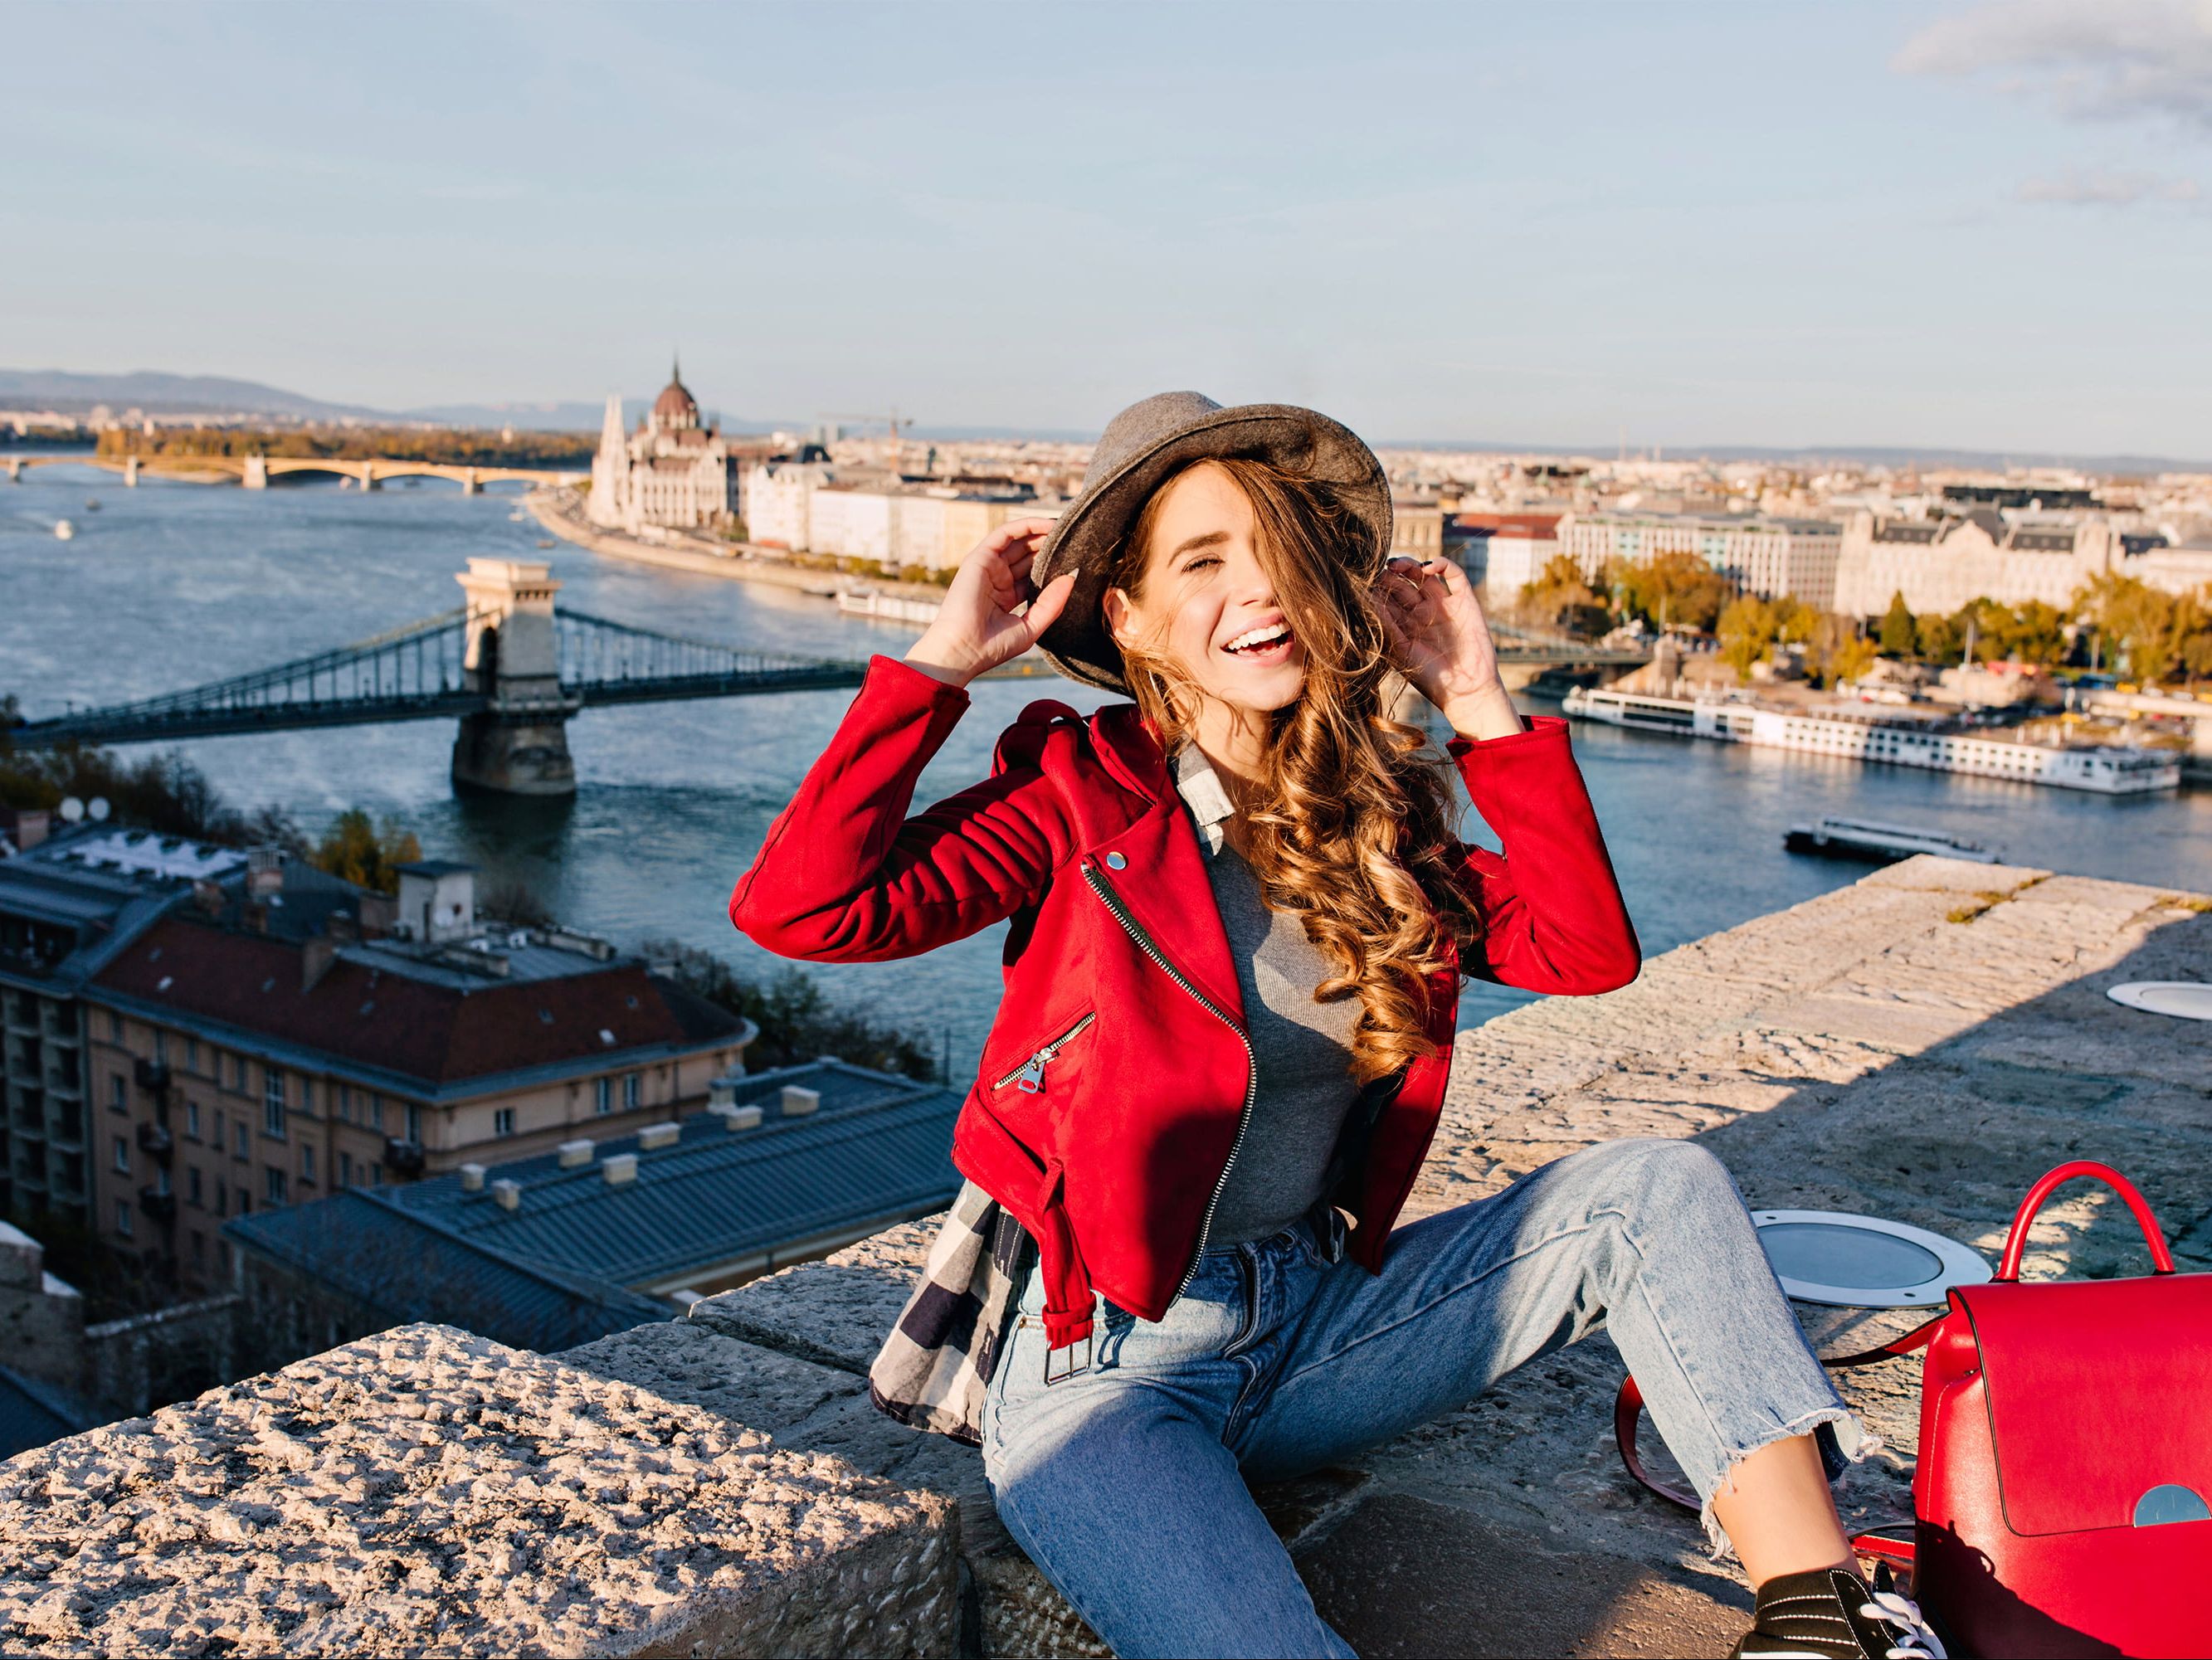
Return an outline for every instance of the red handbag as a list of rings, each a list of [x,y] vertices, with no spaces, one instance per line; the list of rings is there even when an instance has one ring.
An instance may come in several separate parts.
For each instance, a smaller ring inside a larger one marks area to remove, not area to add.
[[[1952,1288],[1946,1313],[1881,1348],[1827,1361],[1832,1367],[1868,1364],[1925,1348],[1911,1543],[1863,1534],[1852,1541],[1863,1554],[1912,1565],[1915,1597],[1950,1641],[1971,1653],[2004,1657],[2199,1656],[2212,1653],[2212,1274],[2179,1275],[2148,1205],[2125,1177],[2102,1164],[2075,1160],[2052,1170],[2033,1186],[2014,1216],[1998,1271],[1989,1285]],[[2052,1190],[2076,1177],[2104,1181],[2127,1203],[2147,1239],[2154,1273],[2131,1279],[2021,1283],[2017,1276],[2031,1222]],[[1638,1395],[1629,1380],[1616,1409],[1616,1434],[1632,1475],[1678,1504],[1686,1496],[1659,1488],[1634,1457]]]

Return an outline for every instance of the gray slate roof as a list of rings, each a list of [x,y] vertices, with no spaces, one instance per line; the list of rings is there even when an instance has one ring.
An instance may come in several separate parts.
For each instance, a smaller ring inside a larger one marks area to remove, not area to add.
[[[223,1232],[245,1249],[332,1286],[399,1322],[427,1319],[457,1324],[510,1345],[548,1353],[671,1314],[670,1307],[630,1289],[839,1231],[927,1213],[949,1203],[959,1183],[947,1157],[959,1096],[935,1086],[827,1059],[738,1080],[735,1101],[763,1106],[762,1124],[733,1131],[711,1113],[682,1121],[675,1145],[641,1151],[635,1134],[599,1142],[589,1164],[563,1170],[554,1153],[489,1168],[483,1191],[465,1191],[457,1173],[400,1186],[349,1190],[307,1204],[255,1213],[226,1224]],[[787,1083],[819,1091],[818,1111],[783,1118],[777,1104]],[[605,1180],[605,1158],[635,1153],[636,1179],[617,1186]],[[504,1180],[520,1184],[520,1205],[511,1212],[496,1202],[493,1186]]]
[[[0,1365],[0,1460],[91,1427],[101,1420],[63,1391]]]

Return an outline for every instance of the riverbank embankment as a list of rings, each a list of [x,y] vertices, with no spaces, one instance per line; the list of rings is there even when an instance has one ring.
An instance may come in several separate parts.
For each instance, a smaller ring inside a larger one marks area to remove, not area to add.
[[[895,1426],[869,1407],[865,1368],[914,1283],[935,1224],[915,1222],[579,1349],[541,1358],[441,1327],[405,1326],[149,1415],[63,1440],[0,1465],[0,1647],[80,1653],[137,1646],[154,1630],[179,1655],[277,1648],[499,1652],[1083,1655],[1105,1652],[999,1524],[974,1450]],[[1993,1257],[2015,1203],[2037,1175],[2070,1157],[2112,1163],[2142,1186],[2185,1269],[2212,1269],[2212,1027],[2121,1007],[2105,994],[2116,982],[2212,976],[2212,900],[2150,886],[1922,857],[1651,958],[1633,986],[1601,998],[1543,1000],[1460,1034],[1445,1116],[1408,1216],[1480,1199],[1553,1158],[1625,1135],[1694,1140],[1723,1160],[1753,1207],[1861,1211],[1934,1230]],[[1538,1359],[1467,1406],[1346,1464],[1257,1493],[1326,1616],[1365,1655],[1721,1655],[1743,1628],[1751,1598],[1739,1573],[1708,1556],[1698,1525],[1631,1484],[1611,1444],[1620,1359],[1602,1336]],[[1919,1367],[1911,1360],[1844,1374],[1844,1394],[1884,1442],[1843,1478],[1838,1502],[1855,1527],[1908,1515]],[[2148,1264],[2125,1208],[2091,1185],[2063,1189],[2032,1231],[2027,1275],[2141,1274]],[[1859,1348],[1919,1317],[1799,1308],[1809,1337],[1826,1353]]]
[[[659,540],[647,540],[592,524],[584,514],[580,495],[572,489],[534,489],[523,498],[523,506],[549,533],[599,554],[688,574],[779,586],[834,601],[840,592],[865,587],[883,594],[935,603],[942,600],[945,590],[935,585],[870,577],[866,579],[794,563],[780,550],[756,544],[728,542],[676,530],[664,531]]]

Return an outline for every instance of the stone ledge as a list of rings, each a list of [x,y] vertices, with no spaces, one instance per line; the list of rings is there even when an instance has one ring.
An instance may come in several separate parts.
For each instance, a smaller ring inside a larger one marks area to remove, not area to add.
[[[398,1328],[162,1411],[55,1444],[0,1467],[0,1650],[44,1654],[434,1651],[442,1654],[941,1654],[957,1629],[956,1522],[946,1500],[860,1475],[839,1459],[782,1449],[717,1414],[447,1327]]]

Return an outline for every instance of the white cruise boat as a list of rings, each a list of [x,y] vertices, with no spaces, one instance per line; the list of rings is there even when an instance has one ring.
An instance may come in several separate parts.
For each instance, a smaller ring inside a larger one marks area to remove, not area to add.
[[[1935,729],[1926,723],[1881,715],[1818,714],[1760,708],[1753,704],[1668,698],[1599,688],[1575,688],[1564,701],[1569,714],[1627,727],[2027,782],[2112,795],[2179,788],[2180,757],[2171,752],[2110,746],[2055,748],[2016,742],[2003,737]]]

